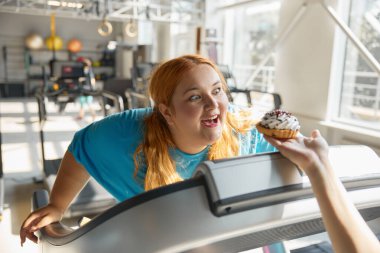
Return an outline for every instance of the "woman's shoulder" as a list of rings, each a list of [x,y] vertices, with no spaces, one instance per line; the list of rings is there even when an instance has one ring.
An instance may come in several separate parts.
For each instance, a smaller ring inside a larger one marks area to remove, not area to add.
[[[153,111],[151,107],[148,107],[144,108],[138,108],[126,110],[122,112],[111,115],[106,118],[107,119],[108,118],[111,120],[121,120],[119,119],[128,120],[142,120],[146,117],[150,115],[152,112]]]
[[[151,114],[153,110],[151,107],[147,107],[145,108],[138,108],[127,110],[121,113],[125,118],[133,120],[139,120],[143,119]]]
[[[126,110],[122,112],[113,114],[108,116],[101,120],[95,123],[96,124],[107,124],[105,125],[112,124],[130,124],[134,122],[141,122],[148,116],[152,113],[152,108],[148,107],[149,108],[138,108],[134,109]]]
[[[86,127],[88,131],[99,133],[100,132],[107,132],[107,135],[114,133],[114,134],[127,133],[131,131],[135,131],[141,129],[143,126],[144,119],[152,113],[152,108],[139,108],[135,109],[128,110],[110,115],[98,121],[97,121]]]

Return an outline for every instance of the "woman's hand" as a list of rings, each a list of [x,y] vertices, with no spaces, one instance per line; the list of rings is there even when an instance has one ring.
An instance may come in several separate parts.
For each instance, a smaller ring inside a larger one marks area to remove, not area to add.
[[[20,233],[21,245],[25,242],[26,238],[36,243],[38,242],[38,238],[33,234],[43,227],[50,224],[61,220],[65,211],[73,200],[83,188],[89,179],[90,176],[84,167],[76,161],[73,155],[67,150],[62,160],[53,188],[52,188],[48,205],[33,212],[28,216],[21,226]]]
[[[318,130],[313,130],[310,137],[306,137],[300,134],[294,139],[277,139],[267,136],[263,136],[267,141],[275,147],[286,157],[294,163],[307,174],[310,174],[314,168],[319,168],[322,163],[326,168],[328,161],[328,145],[324,138],[323,138]]]
[[[38,237],[33,233],[40,229],[54,222],[60,221],[63,216],[63,212],[58,208],[53,205],[49,204],[48,205],[33,212],[26,218],[22,225],[20,229],[20,234],[21,245],[22,247],[27,238],[35,243],[38,243]]]

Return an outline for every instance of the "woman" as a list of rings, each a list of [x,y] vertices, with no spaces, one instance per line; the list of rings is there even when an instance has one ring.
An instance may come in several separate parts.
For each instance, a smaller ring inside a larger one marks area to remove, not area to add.
[[[245,120],[231,112],[234,108],[230,106],[226,95],[227,87],[223,77],[211,61],[197,55],[187,55],[166,62],[156,69],[151,78],[148,92],[154,103],[154,108],[135,109],[116,114],[94,123],[76,133],[73,140],[64,156],[47,206],[30,214],[24,222],[20,230],[21,245],[27,238],[37,243],[34,232],[51,223],[60,220],[70,203],[83,187],[91,175],[113,195],[120,201],[127,199],[145,191],[189,178],[199,163],[207,159],[215,159],[276,150],[256,130],[251,119],[243,112]]]
[[[371,253],[380,252],[380,243],[365,222],[353,204],[350,202],[345,189],[341,182],[335,174],[328,158],[328,144],[320,134],[318,130],[314,130],[309,138],[300,135],[295,139],[281,140],[266,136],[265,138],[285,156],[296,164],[300,168],[304,171],[309,178],[312,188],[317,200],[321,211],[323,222],[331,240],[334,252],[339,253]]]

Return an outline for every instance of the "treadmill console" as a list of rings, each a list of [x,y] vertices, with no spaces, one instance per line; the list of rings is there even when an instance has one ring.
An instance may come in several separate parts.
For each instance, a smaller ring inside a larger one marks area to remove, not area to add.
[[[208,193],[211,201],[210,205],[213,212],[216,216],[220,216],[259,207],[281,203],[287,200],[281,197],[281,193],[288,194],[293,190],[302,189],[302,173],[294,164],[277,152],[272,153],[266,153],[212,161],[207,161],[201,164],[195,172],[194,176],[199,176],[204,175],[208,186]]]

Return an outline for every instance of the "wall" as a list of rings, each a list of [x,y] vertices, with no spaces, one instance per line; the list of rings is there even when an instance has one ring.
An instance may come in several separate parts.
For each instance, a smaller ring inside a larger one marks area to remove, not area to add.
[[[187,53],[195,53],[195,26],[189,26],[185,32],[177,32],[175,35],[171,30],[171,25],[167,22],[139,22],[138,27],[139,32],[137,36],[133,38],[129,38],[125,33],[125,26],[128,22],[120,23],[113,22],[113,33],[107,37],[103,37],[98,34],[97,30],[100,20],[91,21],[82,19],[56,17],[56,33],[66,42],[70,39],[75,37],[81,40],[83,44],[83,49],[89,50],[93,50],[102,46],[104,47],[109,40],[116,40],[130,45],[133,44],[146,45],[152,44],[152,53],[150,61],[157,62]],[[0,47],[7,45],[15,45],[20,47],[24,47],[24,39],[28,34],[35,33],[39,34],[45,38],[50,35],[50,16],[41,16],[20,14],[0,13]],[[132,63],[132,52],[129,50],[121,50],[121,55],[117,55],[117,63],[116,76],[121,77],[130,77],[130,67]],[[0,60],[0,84],[4,79],[3,56]],[[20,71],[23,69],[23,59],[16,67],[22,74],[17,76],[25,76],[25,73]]]
[[[8,96],[19,86],[25,83],[26,75],[23,50],[24,44],[24,38],[31,33],[35,33],[40,35],[44,38],[50,36],[50,16],[42,16],[8,13],[0,13],[0,47],[7,46],[9,51],[8,63],[8,76],[12,86],[3,87],[8,90]],[[65,49],[67,43],[71,38],[76,38],[82,41],[83,50],[102,50],[110,39],[114,41],[118,30],[118,24],[113,24],[114,31],[112,35],[104,38],[97,33],[97,28],[100,21],[91,21],[72,18],[72,19],[56,17],[56,34],[63,39]],[[4,82],[4,63],[3,54],[0,60],[0,83]],[[49,52],[40,52],[41,59],[50,57]],[[28,89],[24,84],[24,94],[28,94]],[[17,46],[14,48],[9,48],[11,46]],[[63,53],[60,55],[64,56],[67,54]],[[99,57],[101,57],[101,52],[99,52]]]
[[[306,135],[314,128],[319,127],[318,122],[325,119],[327,111],[330,71],[333,48],[334,32],[334,25],[319,4],[315,3],[307,6],[304,14],[297,24],[277,50],[275,90],[282,95],[284,108],[294,113],[300,120],[303,127],[303,131]],[[282,5],[280,12],[280,32],[284,30],[291,19],[295,16],[303,1],[295,0]]]

